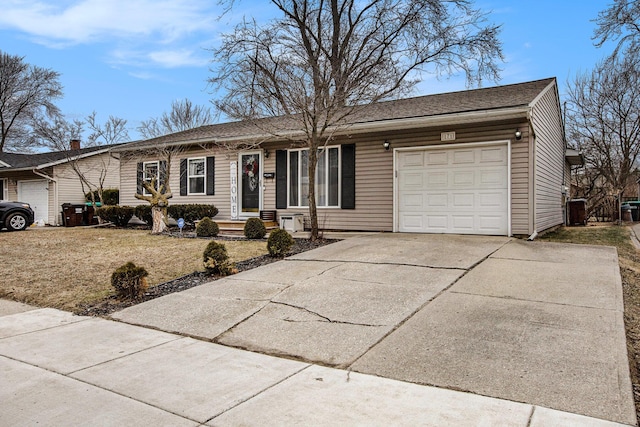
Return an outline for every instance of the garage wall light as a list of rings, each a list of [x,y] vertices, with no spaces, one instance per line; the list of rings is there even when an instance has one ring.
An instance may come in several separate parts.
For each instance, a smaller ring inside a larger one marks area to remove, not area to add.
[[[383,148],[384,146],[385,151],[389,151],[390,149],[390,147],[391,143],[387,140],[386,139],[383,143]]]
[[[522,138],[522,133],[518,128],[515,132],[515,139],[517,140],[521,140]]]

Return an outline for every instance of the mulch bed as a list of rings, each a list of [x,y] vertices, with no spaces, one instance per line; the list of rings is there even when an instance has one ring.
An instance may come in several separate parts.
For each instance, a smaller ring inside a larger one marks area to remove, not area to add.
[[[74,312],[78,315],[91,316],[107,316],[112,313],[137,304],[169,294],[186,290],[219,279],[221,276],[211,276],[203,272],[195,272],[149,288],[145,294],[138,300],[120,300],[114,295],[106,299],[93,304],[82,305]],[[287,257],[339,241],[334,239],[319,239],[313,242],[307,239],[297,238]],[[268,255],[264,255],[235,263],[236,269],[241,272],[278,261],[282,258],[275,258]],[[167,233],[175,238],[196,238],[195,233]],[[215,238],[216,241],[233,240],[247,240],[243,237],[224,237],[220,236]]]

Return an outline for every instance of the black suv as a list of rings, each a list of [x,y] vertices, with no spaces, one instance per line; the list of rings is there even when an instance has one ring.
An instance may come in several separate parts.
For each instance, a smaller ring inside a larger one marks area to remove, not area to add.
[[[4,202],[0,201],[0,228],[6,228],[10,231],[24,230],[34,222],[34,213],[29,204],[17,202]]]

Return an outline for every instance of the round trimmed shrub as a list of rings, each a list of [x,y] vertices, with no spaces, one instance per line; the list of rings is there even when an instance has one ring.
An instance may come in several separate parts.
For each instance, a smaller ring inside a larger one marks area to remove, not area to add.
[[[214,237],[218,236],[219,231],[219,227],[217,223],[212,220],[208,217],[203,217],[196,227],[196,235],[199,237]]]
[[[294,244],[294,240],[290,234],[283,229],[276,229],[271,232],[267,241],[267,247],[269,255],[273,257],[284,257]]]
[[[147,279],[148,273],[143,267],[138,267],[132,262],[128,262],[115,270],[111,277],[111,283],[117,293],[118,297],[126,299],[139,299],[148,287]]]
[[[212,240],[207,246],[203,254],[203,260],[204,266],[208,274],[225,276],[233,273],[234,267],[233,263],[230,262],[225,245]]]
[[[257,217],[253,217],[248,219],[245,224],[244,229],[244,234],[246,238],[251,239],[262,239],[266,234],[266,228],[263,221]]]

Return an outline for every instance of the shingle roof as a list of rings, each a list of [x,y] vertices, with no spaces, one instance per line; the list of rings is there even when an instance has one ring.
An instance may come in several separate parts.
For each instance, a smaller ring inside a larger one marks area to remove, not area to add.
[[[113,144],[111,145],[105,145],[82,148],[78,150],[74,150],[50,152],[30,154],[12,153],[0,152],[0,161],[9,165],[9,167],[3,167],[0,164],[0,170],[20,169],[29,168],[36,168],[43,165],[56,162],[64,161],[70,157],[80,156],[107,149],[121,144]]]
[[[555,77],[528,82],[462,91],[380,102],[368,105],[359,110],[358,114],[350,117],[350,124],[356,124],[434,116],[528,106],[549,84],[555,82]],[[204,126],[151,139],[129,143],[122,148],[133,149],[161,144],[168,144],[194,141],[206,139],[213,140],[236,137],[251,137],[263,133],[260,129],[277,129],[281,132],[294,131],[298,130],[297,121],[291,116],[280,116],[248,121],[229,122]]]

